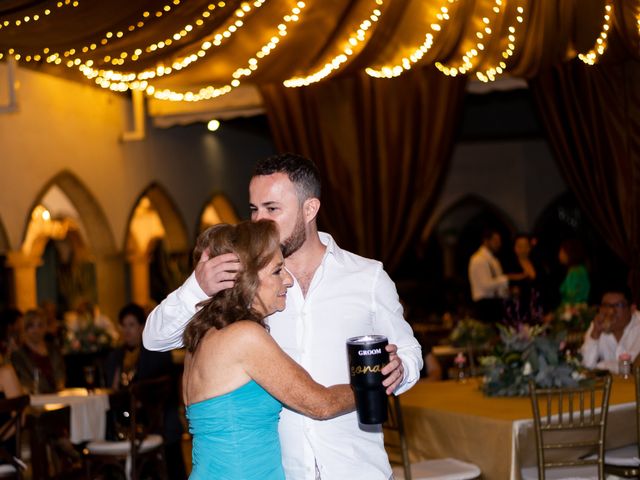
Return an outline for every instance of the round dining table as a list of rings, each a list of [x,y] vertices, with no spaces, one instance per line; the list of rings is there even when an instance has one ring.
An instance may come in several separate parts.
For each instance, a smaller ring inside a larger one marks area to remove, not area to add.
[[[109,408],[109,389],[95,389],[90,391],[85,388],[69,388],[55,393],[31,395],[30,400],[31,406],[47,409],[55,409],[64,406],[70,406],[70,422],[69,429],[71,442],[77,444],[88,441],[105,439],[106,430],[106,413]]]

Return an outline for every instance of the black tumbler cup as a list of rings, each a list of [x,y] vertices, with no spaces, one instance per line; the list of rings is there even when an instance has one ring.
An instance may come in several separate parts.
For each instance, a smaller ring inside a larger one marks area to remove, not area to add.
[[[347,339],[347,347],[350,370],[350,383],[355,394],[356,407],[360,424],[380,424],[387,420],[387,396],[382,382],[384,377],[381,372],[382,368],[389,362],[389,355],[385,348],[388,344],[387,337],[380,335],[367,335]]]

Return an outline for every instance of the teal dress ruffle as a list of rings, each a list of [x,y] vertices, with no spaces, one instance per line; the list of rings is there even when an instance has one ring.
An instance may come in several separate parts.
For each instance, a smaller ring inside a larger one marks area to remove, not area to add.
[[[190,405],[186,409],[190,432],[193,436],[192,453],[192,471],[189,480],[284,480],[278,431],[278,420],[283,405],[253,380],[229,393]]]

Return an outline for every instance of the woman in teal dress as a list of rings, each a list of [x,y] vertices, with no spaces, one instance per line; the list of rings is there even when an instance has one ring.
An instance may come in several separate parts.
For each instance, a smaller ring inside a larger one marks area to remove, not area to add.
[[[190,430],[193,436],[191,480],[284,480],[278,433],[278,421],[282,404],[313,418],[323,419],[343,414],[354,409],[354,398],[349,385],[323,386],[313,381],[309,374],[283,352],[270,336],[264,322],[265,317],[285,307],[287,289],[292,285],[292,276],[285,270],[276,223],[265,220],[255,222],[243,222],[236,226],[222,225],[212,227],[199,236],[194,255],[196,262],[206,248],[212,257],[231,252],[236,254],[240,263],[240,270],[232,288],[219,292],[200,304],[200,308],[185,330],[184,341],[187,351],[183,381],[183,393]]]
[[[590,288],[590,284],[588,272],[585,265],[585,252],[582,243],[576,239],[569,239],[562,242],[558,256],[560,263],[568,268],[566,276],[560,287],[561,301],[561,305],[570,304],[588,303]]]

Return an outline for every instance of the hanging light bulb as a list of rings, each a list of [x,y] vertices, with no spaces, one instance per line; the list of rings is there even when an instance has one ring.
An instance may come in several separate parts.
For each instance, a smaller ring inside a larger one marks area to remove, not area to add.
[[[209,131],[213,132],[218,130],[220,126],[220,121],[216,119],[213,119],[208,122],[207,127]]]

